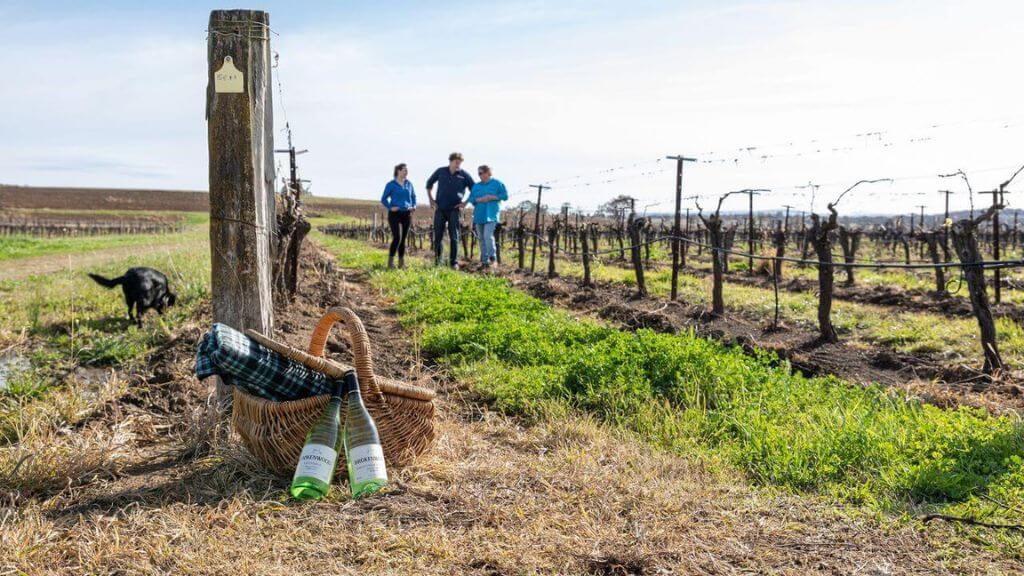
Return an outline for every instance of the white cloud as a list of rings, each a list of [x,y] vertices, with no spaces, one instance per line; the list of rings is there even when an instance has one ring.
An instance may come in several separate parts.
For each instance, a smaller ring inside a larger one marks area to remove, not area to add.
[[[675,179],[670,172],[602,184],[595,171],[679,152],[692,154],[766,144],[779,144],[739,155],[740,164],[692,166],[685,177],[688,193],[712,194],[743,187],[779,187],[780,193],[757,200],[765,206],[808,202],[804,196],[781,196],[781,188],[811,180],[825,184],[820,197],[827,198],[858,178],[932,174],[943,171],[1002,167],[1024,163],[1018,102],[1023,82],[1008,61],[1024,44],[1013,28],[1024,8],[1017,3],[751,3],[703,8],[643,5],[633,13],[620,5],[529,3],[502,3],[493,9],[442,9],[390,19],[308,23],[297,29],[279,29],[272,45],[279,51],[286,109],[299,145],[310,149],[300,166],[320,194],[375,197],[397,161],[409,162],[417,184],[455,148],[464,152],[470,165],[489,162],[514,191],[528,184],[582,173],[595,185],[552,191],[551,200],[591,207],[614,194],[630,193],[655,202],[671,199]],[[0,64],[18,82],[0,89],[0,131],[9,137],[0,143],[0,181],[37,184],[128,185],[204,188],[207,174],[203,104],[205,49],[200,21],[189,38],[150,22],[134,31],[122,26],[117,36],[71,21],[61,33],[38,36],[29,26],[1,41]],[[935,179],[919,178],[852,195],[843,205],[860,211],[909,210],[922,199],[939,208]],[[978,173],[976,188],[998,184],[1003,172]],[[885,131],[881,143],[852,136],[867,131]],[[794,156],[817,148],[810,140],[819,139],[827,152]],[[928,129],[936,122],[962,122],[954,127]],[[971,120],[1004,119],[1015,127]],[[905,143],[916,136],[933,138],[923,144]],[[279,107],[275,121],[283,128],[284,114]],[[52,169],[65,158],[69,169]],[[758,161],[763,153],[783,156]],[[831,147],[854,148],[832,154]]]

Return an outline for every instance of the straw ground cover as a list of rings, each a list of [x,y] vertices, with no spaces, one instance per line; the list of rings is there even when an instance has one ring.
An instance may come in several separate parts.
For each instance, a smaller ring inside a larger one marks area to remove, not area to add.
[[[820,494],[890,512],[913,514],[937,511],[1021,522],[1020,504],[1024,502],[1024,428],[1017,416],[992,417],[981,411],[965,408],[949,410],[907,401],[877,388],[853,387],[831,378],[804,378],[768,357],[754,357],[692,335],[670,335],[641,330],[633,334],[575,318],[509,287],[503,279],[477,277],[435,269],[380,273],[375,282],[395,296],[404,321],[422,331],[422,348],[507,412],[538,418],[551,413],[582,412],[636,433],[649,442],[684,454],[698,453],[707,462],[736,467],[758,484]],[[379,254],[337,240],[335,250],[344,245],[348,264],[379,266]],[[1019,537],[989,534],[1015,558],[1024,553]]]

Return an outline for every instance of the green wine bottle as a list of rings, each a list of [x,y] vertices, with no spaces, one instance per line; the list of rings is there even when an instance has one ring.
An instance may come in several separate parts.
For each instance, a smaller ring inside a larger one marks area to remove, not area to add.
[[[355,499],[374,493],[387,484],[387,474],[383,450],[374,420],[366,408],[361,397],[358,380],[355,374],[350,372],[345,378],[348,396],[346,418],[344,428],[344,444],[352,496]]]
[[[329,492],[332,479],[337,462],[339,449],[341,444],[340,423],[341,404],[346,386],[345,380],[337,380],[334,384],[330,400],[323,413],[309,431],[292,482],[290,493],[293,498],[301,500],[323,498]]]

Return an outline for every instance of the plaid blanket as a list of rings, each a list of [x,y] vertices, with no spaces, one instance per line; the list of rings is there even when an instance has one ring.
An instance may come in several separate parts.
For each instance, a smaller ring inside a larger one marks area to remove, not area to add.
[[[333,382],[331,378],[284,357],[252,340],[240,332],[217,322],[204,336],[197,350],[195,373],[200,380],[216,374],[224,379],[226,383],[237,386],[250,394],[275,401],[293,400],[330,393]]]

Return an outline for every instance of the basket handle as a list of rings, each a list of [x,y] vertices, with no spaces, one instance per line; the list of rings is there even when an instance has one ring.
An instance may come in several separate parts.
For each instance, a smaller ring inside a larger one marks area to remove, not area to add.
[[[376,382],[373,365],[372,355],[368,335],[363,324],[357,315],[350,309],[346,307],[335,307],[328,310],[318,323],[312,334],[309,349],[309,354],[317,357],[323,357],[325,346],[331,330],[335,323],[341,322],[345,325],[347,335],[352,345],[355,369],[360,382],[367,388],[369,393],[380,397],[381,392]]]

